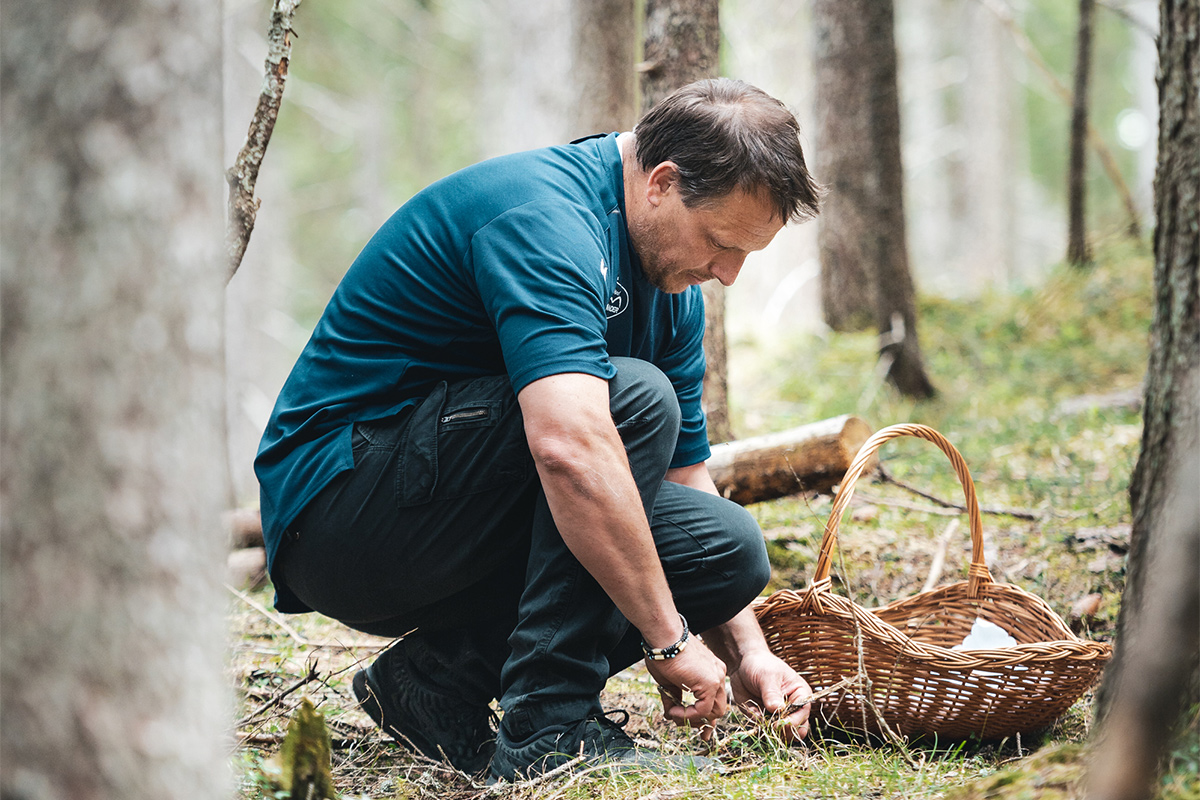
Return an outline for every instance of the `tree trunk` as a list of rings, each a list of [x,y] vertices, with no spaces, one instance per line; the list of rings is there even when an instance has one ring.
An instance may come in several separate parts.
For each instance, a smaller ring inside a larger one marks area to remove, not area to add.
[[[821,257],[821,284],[825,321],[835,330],[860,330],[873,321],[884,339],[881,355],[889,361],[888,379],[906,396],[928,398],[935,392],[925,372],[917,335],[914,291],[906,250],[894,20],[891,0],[818,0],[813,4],[817,93],[816,176],[830,187],[818,222]]]
[[[677,89],[694,81],[718,76],[720,35],[718,6],[716,0],[645,0],[644,44],[641,87],[643,112]]]
[[[1072,117],[1069,148],[1068,209],[1069,224],[1067,261],[1076,266],[1086,265],[1091,259],[1086,234],[1086,158],[1088,115],[1088,92],[1090,77],[1090,59],[1095,0],[1079,0],[1079,12]]]
[[[703,389],[703,404],[707,419],[708,440],[712,443],[728,442],[734,439],[729,411],[728,386],[728,362],[725,317],[725,287],[717,281],[710,281],[702,285],[702,294],[704,299],[706,325],[704,339],[706,358],[706,370]]]
[[[573,63],[571,77],[575,88],[571,106],[568,111],[568,132],[572,138],[598,133],[632,130],[636,114],[636,44],[634,0],[574,0],[571,5]]]
[[[641,69],[642,110],[646,111],[673,91],[697,80],[716,77],[718,73],[720,34],[718,1],[714,0],[646,0],[644,34],[644,59]],[[721,442],[733,439],[728,410],[727,353],[725,334],[725,295],[724,286],[711,282],[703,287],[706,324],[704,340],[707,368],[704,381],[703,402],[708,424],[709,442]]]
[[[631,130],[636,116],[635,21],[633,0],[546,0],[536,3],[483,3],[481,9],[485,34],[479,46],[479,133],[482,157],[489,157],[569,141],[586,135]]]
[[[884,111],[870,102],[873,86],[867,84],[875,70],[884,70],[881,53],[865,51],[872,44],[881,49],[880,36],[872,36],[873,28],[882,22],[878,19],[880,8],[867,0],[815,0],[812,5],[816,129],[814,133],[813,173],[828,189],[818,221],[821,297],[824,320],[835,331],[865,330],[873,323],[877,289],[868,258],[868,237],[876,230],[881,235],[895,232],[877,229],[872,182],[879,177],[872,169],[877,156],[871,134],[874,116]],[[886,83],[886,74],[875,85]]]
[[[1102,741],[1095,768],[1093,797],[1117,800],[1145,796],[1180,716],[1200,704],[1200,588],[1195,579],[1200,556],[1200,332],[1200,109],[1195,99],[1200,82],[1199,0],[1164,0],[1161,7],[1158,162],[1155,189],[1155,313],[1145,394],[1142,448],[1129,488],[1133,522],[1125,588],[1117,628],[1117,652],[1098,697]]]
[[[221,149],[221,4],[8,0],[0,16],[4,192],[0,202],[2,265],[0,446],[3,450],[0,605],[0,704],[5,712],[0,738],[0,795],[7,798],[149,799],[221,797],[227,788],[223,607],[218,576],[223,559],[219,512],[227,502],[222,423],[223,169]]]
[[[950,202],[957,206],[959,219],[947,226],[957,228],[956,262],[950,269],[961,288],[974,297],[989,288],[1005,292],[1014,283],[1014,248],[1022,241],[1014,221],[1018,210],[1017,184],[1029,174],[1028,163],[1019,149],[1017,132],[1024,130],[1024,104],[1015,99],[1016,82],[1012,68],[1017,56],[1011,35],[994,13],[981,2],[959,3],[954,15],[962,23],[962,33],[954,37],[967,68],[965,80],[957,86],[950,103],[958,107],[955,130],[962,138],[962,148],[956,152],[956,184]]]
[[[1031,203],[1018,203],[1018,187],[1029,178],[1028,157],[1017,133],[1025,129],[1024,104],[1017,101],[1020,81],[1013,73],[1014,60],[1019,58],[1012,36],[991,3],[950,0],[916,0],[896,7],[900,86],[904,86],[902,151],[905,159],[908,252],[919,279],[923,278],[953,296],[976,297],[988,289],[1004,289],[1022,276],[1019,265],[1041,263],[1029,249],[1036,244],[1016,235],[1020,215],[1038,214]]]

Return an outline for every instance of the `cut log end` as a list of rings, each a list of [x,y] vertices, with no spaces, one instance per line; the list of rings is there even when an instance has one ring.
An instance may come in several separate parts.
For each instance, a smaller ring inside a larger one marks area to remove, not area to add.
[[[776,433],[713,446],[708,466],[718,489],[722,495],[742,505],[803,493],[827,493],[840,482],[857,452],[873,432],[869,424],[857,416],[845,415]]]

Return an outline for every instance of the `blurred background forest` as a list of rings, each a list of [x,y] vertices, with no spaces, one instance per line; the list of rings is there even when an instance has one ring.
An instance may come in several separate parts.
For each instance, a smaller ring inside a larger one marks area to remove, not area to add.
[[[576,94],[569,80],[575,38],[597,32],[574,30],[573,0],[347,0],[337,3],[308,0],[299,8],[289,76],[279,121],[257,187],[262,206],[243,264],[228,288],[229,429],[234,496],[238,504],[253,504],[258,494],[250,463],[277,392],[339,279],[372,233],[400,204],[425,185],[481,158],[561,142],[598,131],[577,129]],[[1072,85],[1078,4],[1068,0],[898,0],[895,9],[909,263],[920,296],[970,300],[1010,294],[1042,285],[1066,253],[1068,140],[1072,109],[1054,87]],[[1131,222],[1127,198],[1131,198],[1145,233],[1151,226],[1157,98],[1154,76],[1157,5],[1153,0],[1109,0],[1096,4],[1089,119],[1117,164],[1123,189],[1089,152],[1087,226],[1094,239],[1124,236]],[[774,354],[800,337],[822,334],[816,223],[786,229],[766,251],[752,255],[737,284],[726,293],[732,408],[745,415],[756,359],[744,354]],[[725,0],[721,4],[721,74],[749,81],[786,102],[800,118],[812,163],[813,99],[812,27],[807,4],[778,0]],[[261,84],[269,3],[264,0],[228,0],[225,5],[225,164],[230,164],[242,144]],[[742,435],[782,428],[771,419],[742,419],[734,426]]]

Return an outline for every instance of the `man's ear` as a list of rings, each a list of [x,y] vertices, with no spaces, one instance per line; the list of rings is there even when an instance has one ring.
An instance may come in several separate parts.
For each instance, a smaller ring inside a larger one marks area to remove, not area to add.
[[[679,174],[677,166],[672,161],[664,161],[653,168],[648,175],[646,191],[646,199],[651,205],[657,207],[670,192],[677,191]]]

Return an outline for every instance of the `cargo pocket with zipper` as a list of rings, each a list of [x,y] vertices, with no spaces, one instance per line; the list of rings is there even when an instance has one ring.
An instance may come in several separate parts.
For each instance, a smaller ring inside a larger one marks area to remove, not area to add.
[[[532,459],[528,450],[520,410],[507,376],[492,376],[451,384],[441,381],[413,414],[401,446],[401,462],[397,471],[397,504],[402,507],[452,500],[525,482],[532,474]]]

